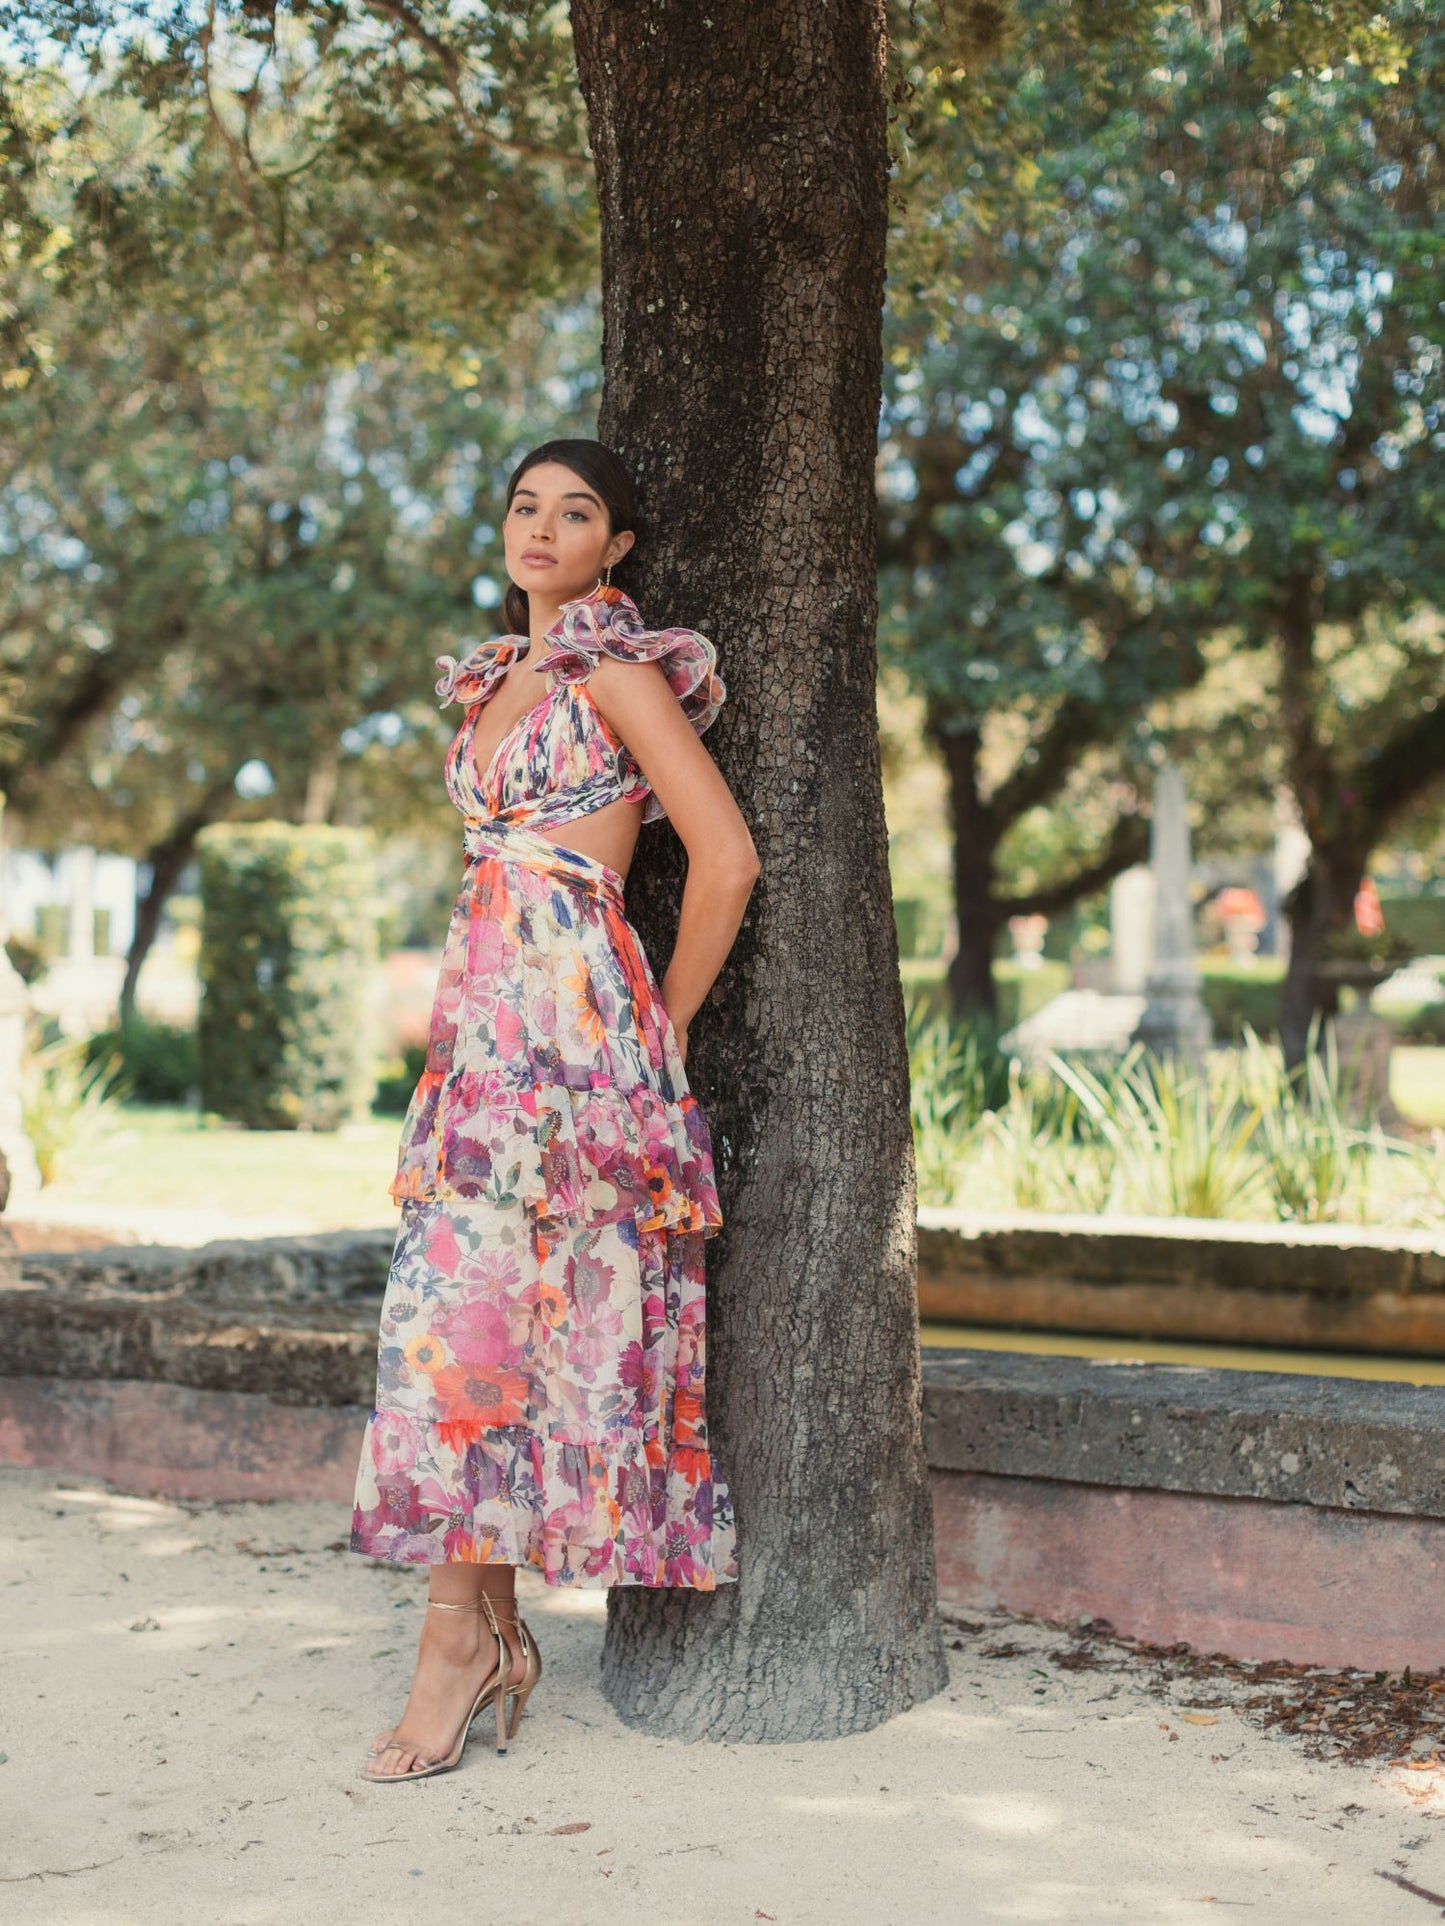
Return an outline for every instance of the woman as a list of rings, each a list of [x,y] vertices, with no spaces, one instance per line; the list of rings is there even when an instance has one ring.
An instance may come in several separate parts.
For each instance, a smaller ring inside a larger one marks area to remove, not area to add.
[[[610,576],[635,541],[632,487],[616,455],[596,441],[562,439],[533,450],[510,478],[504,527],[509,632],[477,646],[460,662],[442,656],[438,695],[466,708],[444,765],[448,792],[464,817],[465,873],[446,939],[423,1071],[409,1107],[392,1195],[403,1207],[381,1318],[377,1396],[358,1470],[351,1549],[382,1559],[429,1565],[429,1595],[412,1689],[400,1724],[380,1737],[362,1775],[379,1782],[434,1775],[458,1764],[474,1714],[491,1702],[502,1751],[541,1672],[540,1653],[515,1607],[515,1568],[529,1564],[551,1585],[716,1587],[737,1577],[731,1497],[709,1448],[704,1399],[704,1243],[721,1225],[708,1128],[684,1075],[688,1024],[728,957],[760,865],[730,790],[699,740],[726,696],[711,641],[689,629],[644,630],[635,605]],[[642,824],[668,815],[690,858],[676,944],[660,988],[623,904],[623,884]]]

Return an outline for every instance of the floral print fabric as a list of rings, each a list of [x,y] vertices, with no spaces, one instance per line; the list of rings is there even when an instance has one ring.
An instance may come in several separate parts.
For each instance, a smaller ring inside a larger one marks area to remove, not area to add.
[[[622,879],[613,869],[540,833],[641,785],[585,690],[603,628],[612,652],[660,662],[699,732],[723,699],[710,642],[690,631],[611,631],[605,618],[636,609],[612,589],[565,606],[545,658],[562,676],[478,772],[470,748],[477,712],[526,638],[501,638],[448,669],[438,693],[469,705],[445,764],[448,791],[463,813],[466,866],[446,937],[422,1074],[405,1120],[392,1194],[403,1208],[381,1316],[376,1407],[367,1423],[355,1493],[351,1548],[395,1562],[500,1562],[537,1567],[552,1584],[682,1586],[708,1590],[737,1577],[731,1498],[710,1446],[705,1415],[705,1243],[721,1225],[709,1135],[647,956],[624,911]]]
[[[617,739],[591,700],[585,684],[600,655],[631,662],[657,661],[694,729],[700,736],[717,716],[726,694],[711,640],[692,630],[676,627],[653,632],[644,630],[636,606],[623,590],[607,585],[564,606],[533,672],[557,678],[540,700],[499,743],[485,772],[475,770],[471,739],[476,719],[498,681],[530,644],[526,636],[504,635],[479,645],[460,662],[450,656],[437,659],[445,673],[435,686],[444,706],[454,699],[468,705],[468,714],[446,760],[448,791],[464,816],[523,821],[544,829],[570,821],[617,797],[646,800],[643,823],[663,818],[664,812],[626,746]]]

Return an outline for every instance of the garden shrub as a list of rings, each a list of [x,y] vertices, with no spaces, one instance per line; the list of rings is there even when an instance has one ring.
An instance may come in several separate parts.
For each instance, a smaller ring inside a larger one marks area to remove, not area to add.
[[[372,1105],[373,1110],[384,1115],[404,1116],[412,1095],[424,1069],[428,1044],[422,1042],[405,1046],[400,1057],[383,1063],[378,1074]]]
[[[1411,956],[1445,955],[1445,894],[1402,896],[1381,894],[1381,909],[1387,932],[1398,939]]]
[[[110,1058],[118,1062],[120,1083],[128,1100],[142,1104],[172,1105],[189,1103],[200,1078],[197,1034],[194,1029],[153,1021],[137,1013],[123,1018],[119,1025],[93,1035],[87,1047],[87,1062],[94,1063]]]
[[[1407,1006],[1385,1005],[1378,1012],[1391,1023],[1400,1042],[1413,1044],[1445,1046],[1445,999]]]
[[[1277,1032],[1285,967],[1281,961],[1267,957],[1246,964],[1205,958],[1200,960],[1201,996],[1212,1022],[1215,1036],[1220,1042],[1240,1043],[1247,1028],[1264,1037]]]
[[[202,1000],[198,1035],[202,1107],[252,1128],[333,1129],[367,1112],[375,1073],[366,1022],[368,978],[375,955],[375,909],[369,838],[361,831],[274,822],[211,825],[197,840],[203,909],[200,960]]]

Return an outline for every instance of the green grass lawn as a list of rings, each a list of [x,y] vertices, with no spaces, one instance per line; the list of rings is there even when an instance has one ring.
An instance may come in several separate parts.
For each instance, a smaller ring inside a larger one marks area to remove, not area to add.
[[[123,1106],[70,1157],[61,1176],[44,1190],[45,1202],[162,1210],[204,1208],[241,1216],[304,1217],[339,1225],[385,1224],[395,1213],[386,1189],[393,1176],[401,1126],[400,1117],[373,1118],[337,1133],[251,1131],[200,1118],[192,1110],[165,1106]]]
[[[401,1125],[399,1116],[375,1117],[337,1133],[246,1131],[179,1107],[123,1106],[70,1155],[60,1177],[43,1193],[46,1205],[83,1205],[90,1213],[112,1206],[130,1210],[211,1210],[237,1217],[305,1218],[319,1225],[369,1225],[393,1222],[396,1214],[386,1191],[393,1175]],[[1392,1056],[1392,1094],[1402,1114],[1412,1123],[1445,1126],[1445,1049],[1401,1045]]]
[[[1445,1048],[1408,1045],[1397,1045],[1391,1054],[1391,1096],[1403,1117],[1414,1124],[1445,1127]]]

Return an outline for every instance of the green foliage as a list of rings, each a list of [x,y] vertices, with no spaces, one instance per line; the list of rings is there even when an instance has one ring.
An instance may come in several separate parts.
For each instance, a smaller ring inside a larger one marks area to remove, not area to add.
[[[308,373],[411,343],[464,381],[524,309],[594,276],[597,225],[592,170],[566,11],[544,0],[493,7],[455,7],[442,0],[390,3],[151,5],[148,0],[37,0],[6,12],[4,122],[11,270],[27,295],[39,279],[83,304],[113,293],[172,314],[165,361],[172,373],[233,358],[260,338],[271,344],[277,368]],[[17,371],[48,370],[58,358],[43,317],[25,300],[7,312]]]
[[[151,1105],[187,1104],[194,1096],[199,1080],[198,1034],[193,1029],[157,1022],[135,1013],[125,1018],[118,1027],[97,1033],[87,1045],[87,1061],[95,1063],[109,1061],[117,1065],[127,1102]]]
[[[199,1043],[203,1108],[254,1128],[330,1130],[361,1115],[369,1104],[374,1070],[366,1032],[366,990],[375,941],[370,840],[361,832],[270,822],[246,826],[214,825],[199,838],[203,906]]]
[[[85,1152],[93,1146],[100,1132],[114,1120],[119,1110],[118,1061],[114,1053],[90,1061],[86,1039],[52,1038],[31,1045],[22,1064],[20,1092],[21,1123],[32,1145],[43,1185],[77,1169]]]
[[[1204,957],[1199,964],[1201,998],[1211,1018],[1215,1037],[1221,1042],[1240,1043],[1247,1027],[1265,1035],[1277,1031],[1285,966],[1273,959],[1263,958],[1249,963],[1235,963]]]
[[[399,1060],[383,1062],[380,1067],[372,1103],[373,1111],[385,1115],[404,1116],[424,1068],[427,1051],[425,1043],[406,1045]]]
[[[1260,1118],[1258,1141],[1276,1212],[1282,1221],[1330,1221],[1341,1217],[1368,1182],[1371,1137],[1352,1120],[1352,1093],[1343,1087],[1333,1027],[1322,1036],[1318,1021],[1312,1027],[1305,1061],[1294,1075],[1285,1071],[1276,1053],[1266,1050],[1252,1029],[1245,1032],[1240,1082],[1254,1099]]]
[[[1228,784],[1263,805],[1281,775],[1293,786],[1314,848],[1342,875],[1329,915],[1347,917],[1352,871],[1445,769],[1445,631],[1445,496],[1435,484],[1445,386],[1437,323],[1445,291],[1438,156],[1445,25],[1438,8],[1400,3],[1372,15],[1241,8],[1208,23],[1198,10],[1125,6],[1107,23],[1023,0],[995,61],[939,63],[919,76],[937,118],[926,130],[921,100],[909,102],[917,148],[905,178],[920,196],[892,264],[881,460],[881,642],[925,695],[933,733],[968,750],[976,834],[994,858],[992,892],[1062,900],[1118,856],[1164,731],[1175,754],[1228,755]],[[1210,651],[1250,653],[1261,668],[1236,683],[1234,712],[1192,739],[1178,708],[1209,667]],[[1026,816],[1050,804],[1069,830],[1036,862]]]
[[[1378,1011],[1392,1026],[1401,1041],[1415,1044],[1445,1046],[1445,999],[1411,1006],[1385,1005]]]
[[[1387,933],[1397,939],[1409,956],[1445,956],[1445,894],[1405,896],[1382,893],[1380,900]]]
[[[1135,1045],[1128,1051],[1113,1074],[1104,1079],[1083,1065],[1050,1055],[1049,1068],[1078,1098],[1111,1167],[1111,1191],[1129,1210],[1147,1215],[1215,1217],[1250,1214],[1259,1192],[1260,1174],[1253,1139],[1260,1115],[1257,1105],[1245,1101],[1233,1063],[1221,1079]]]
[[[1245,1026],[1243,1048],[1215,1054],[1203,1069],[1134,1046],[1119,1060],[1050,1056],[1034,1066],[1006,1060],[993,1048],[982,1062],[935,1017],[910,1028],[912,1097],[920,1202],[981,1208],[1313,1222],[1433,1223],[1445,1201],[1445,1132],[1420,1145],[1388,1138],[1371,1121],[1358,1122],[1359,1094],[1340,1067],[1331,1029],[1312,1028],[1302,1069],[1288,1072],[1278,1051]]]

